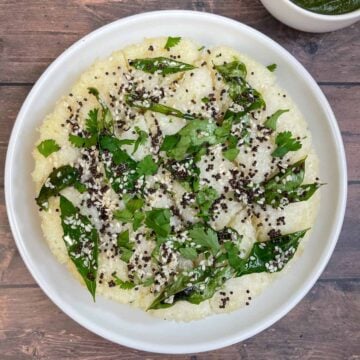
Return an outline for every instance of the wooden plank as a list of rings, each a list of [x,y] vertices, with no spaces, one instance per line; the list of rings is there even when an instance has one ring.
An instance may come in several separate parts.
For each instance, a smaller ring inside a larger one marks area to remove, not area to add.
[[[126,348],[109,342],[89,332],[71,320],[46,298],[39,288],[10,289],[0,293],[0,306],[2,313],[0,324],[0,352],[5,360],[38,359],[74,359],[101,360],[118,358],[135,359],[187,359],[191,360],[226,359],[314,359],[321,360],[356,359],[360,352],[360,334],[357,327],[360,322],[359,281],[348,280],[340,282],[329,281],[318,283],[301,303],[285,317],[271,328],[244,342],[217,351],[195,355],[175,356],[165,356],[158,354],[150,354]]]
[[[104,0],[85,0],[74,2],[69,0],[65,1],[61,0],[52,1],[50,6],[46,5],[41,1],[23,1],[17,2],[6,2],[0,4],[0,23],[3,24],[0,31],[0,82],[34,82],[53,59],[74,42],[89,32],[105,24],[123,17],[141,12],[162,9],[187,9],[211,12],[232,18],[249,25],[263,32],[288,49],[296,58],[301,61],[318,81],[327,82],[360,82],[360,75],[358,59],[360,55],[360,25],[355,25],[339,31],[326,34],[311,34],[299,32],[289,28],[274,19],[263,7],[258,1],[248,0],[208,1],[172,0],[162,1],[160,7],[158,0],[134,1],[109,2]]]
[[[358,210],[358,206],[360,202],[360,184],[351,184],[349,188],[348,205],[344,224],[337,246],[331,259],[321,279],[347,279],[358,278],[360,273],[360,263],[358,260],[360,257],[360,250],[358,244],[358,235],[360,232],[360,216]],[[35,284],[33,279],[25,267],[17,250],[8,225],[7,220],[4,202],[4,194],[3,189],[0,189],[0,292],[2,286],[17,286]]]

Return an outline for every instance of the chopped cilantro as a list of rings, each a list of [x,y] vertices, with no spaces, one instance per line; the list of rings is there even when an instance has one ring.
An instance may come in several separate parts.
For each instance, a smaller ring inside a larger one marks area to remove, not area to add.
[[[146,215],[145,224],[150,228],[159,236],[163,238],[165,238],[170,234],[171,228],[170,223],[171,213],[169,209],[161,208],[155,208],[151,210],[146,212]]]
[[[136,286],[133,282],[129,281],[124,281],[122,280],[118,277],[114,275],[115,276],[113,276],[115,280],[114,279],[115,284],[119,286],[121,289],[128,290],[132,289]]]
[[[204,219],[206,221],[208,221],[210,217],[210,210],[214,201],[218,198],[218,196],[217,192],[214,188],[207,186],[200,190],[196,195],[196,202],[200,210],[197,216]]]
[[[286,155],[289,151],[295,151],[299,150],[302,146],[301,142],[296,139],[297,138],[292,138],[292,134],[290,131],[286,131],[278,134],[275,141],[277,148],[272,152],[272,156],[275,157],[282,157]]]
[[[139,175],[153,175],[157,172],[158,168],[158,166],[153,159],[151,155],[146,155],[137,165],[137,171]]]
[[[180,254],[186,259],[190,260],[194,260],[196,259],[198,255],[195,249],[193,248],[188,247],[184,247],[179,249]]]
[[[171,50],[169,49],[179,44],[181,40],[181,37],[173,37],[169,36],[166,43],[164,47],[167,50]]]
[[[274,72],[277,68],[277,64],[274,63],[269,65],[268,64],[267,68],[270,72]]]
[[[53,153],[58,151],[59,149],[60,151],[60,146],[57,144],[55,140],[51,139],[49,139],[42,141],[37,147],[38,151],[45,157],[47,157]]]
[[[137,132],[138,137],[136,140],[134,144],[134,149],[132,153],[133,155],[137,151],[140,145],[144,145],[145,144],[148,137],[148,134],[144,131],[140,129],[140,128],[136,126],[135,128],[136,134]]]
[[[213,229],[202,224],[196,224],[193,228],[189,230],[189,235],[192,240],[198,245],[211,250],[213,254],[216,254],[220,248],[220,247],[217,234]]]

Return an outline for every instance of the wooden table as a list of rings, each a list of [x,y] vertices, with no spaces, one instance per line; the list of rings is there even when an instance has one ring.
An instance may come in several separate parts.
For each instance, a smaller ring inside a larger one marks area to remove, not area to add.
[[[256,0],[201,1],[181,0],[121,0],[117,1],[87,0],[68,1],[2,0],[0,4],[0,131],[0,249],[0,359],[144,359],[172,358],[201,359],[360,359],[360,210],[360,129],[359,125],[360,79],[360,23],[336,32],[324,34],[306,34],[291,29],[275,20]],[[348,162],[349,184],[348,205],[344,224],[338,244],[329,264],[320,279],[304,300],[284,318],[269,329],[242,343],[210,353],[184,356],[162,356],[133,350],[111,343],[87,331],[69,318],[49,300],[39,288],[25,267],[16,249],[7,220],[4,198],[3,166],[10,132],[21,105],[34,83],[49,64],[72,43],[93,30],[114,20],[144,11],[179,8],[211,12],[233,18],[260,30],[288,49],[310,72],[318,82],[328,99],[336,115],[345,144]]]

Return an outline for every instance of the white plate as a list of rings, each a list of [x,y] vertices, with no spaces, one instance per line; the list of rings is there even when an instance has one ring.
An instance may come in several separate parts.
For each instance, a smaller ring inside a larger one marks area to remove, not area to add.
[[[103,27],[81,39],[57,58],[38,80],[25,101],[17,118],[10,140],[6,162],[5,186],[8,215],[15,240],[22,258],[36,281],[51,300],[73,319],[91,331],[114,342],[134,348],[148,351],[166,353],[191,353],[216,349],[241,341],[267,328],[291,310],[307,293],[321,274],[332,253],[340,231],[344,214],[347,187],[346,164],[343,145],[337,123],[326,99],[316,83],[305,69],[285,50],[275,42],[251,28],[235,21],[222,17],[205,13],[184,11],[163,11],[142,14],[119,20]],[[66,92],[84,70],[98,58],[107,57],[112,51],[141,40],[145,37],[153,37],[161,35],[178,35],[192,38],[204,45],[229,45],[266,65],[272,63],[278,64],[277,76],[279,82],[295,100],[308,121],[313,135],[314,145],[321,159],[321,179],[329,184],[322,189],[322,200],[319,215],[304,253],[280,279],[274,283],[260,296],[253,301],[251,306],[229,314],[209,317],[203,320],[189,323],[179,323],[159,320],[139,310],[104,299],[100,297],[93,303],[88,293],[52,255],[43,238],[34,200],[34,188],[30,175],[33,168],[32,149],[38,136],[35,130],[41,123],[45,115],[52,110],[57,99]]]

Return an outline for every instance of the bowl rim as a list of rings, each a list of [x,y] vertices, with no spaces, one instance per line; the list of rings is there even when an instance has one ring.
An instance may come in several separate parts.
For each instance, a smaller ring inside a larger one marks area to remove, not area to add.
[[[209,13],[187,10],[162,10],[142,13],[118,19],[91,32],[78,40],[57,57],[46,69],[36,82],[27,96],[17,116],[10,138],[6,157],[5,170],[5,202],[11,230],[20,254],[27,268],[41,289],[51,300],[57,306],[67,315],[89,331],[118,344],[140,350],[158,353],[177,354],[182,354],[215,350],[248,339],[272,325],[284,316],[300,302],[313,286],[320,276],[328,262],[337,242],[343,223],[346,205],[347,191],[347,176],[345,152],[339,128],[333,112],[325,96],[316,82],[302,65],[284,48],[266,35],[251,27],[235,20],[222,16]],[[31,102],[38,96],[38,91],[50,72],[60,64],[69,55],[88,40],[104,31],[116,26],[119,22],[124,23],[129,23],[157,16],[163,18],[173,16],[212,19],[216,22],[222,22],[252,32],[261,39],[271,44],[286,60],[299,68],[305,78],[308,85],[317,95],[321,101],[338,150],[339,162],[342,171],[339,175],[339,192],[335,211],[337,221],[333,224],[327,252],[323,255],[322,259],[313,270],[311,275],[303,284],[301,288],[283,303],[276,313],[265,316],[263,320],[254,325],[243,335],[237,332],[210,343],[205,341],[195,345],[165,345],[161,349],[155,344],[145,342],[140,339],[130,339],[123,335],[115,334],[109,330],[102,328],[93,321],[86,318],[52,292],[50,287],[33,266],[32,260],[26,251],[18,225],[12,201],[12,168],[14,167],[13,158],[21,125],[25,120],[25,115]]]
[[[310,11],[310,10],[305,9],[300,6],[296,4],[291,0],[281,0],[285,3],[291,8],[301,14],[315,20],[324,20],[329,21],[334,20],[334,22],[336,21],[349,20],[357,18],[360,14],[360,9],[355,10],[347,13],[341,14],[330,15],[326,14],[322,14]]]

